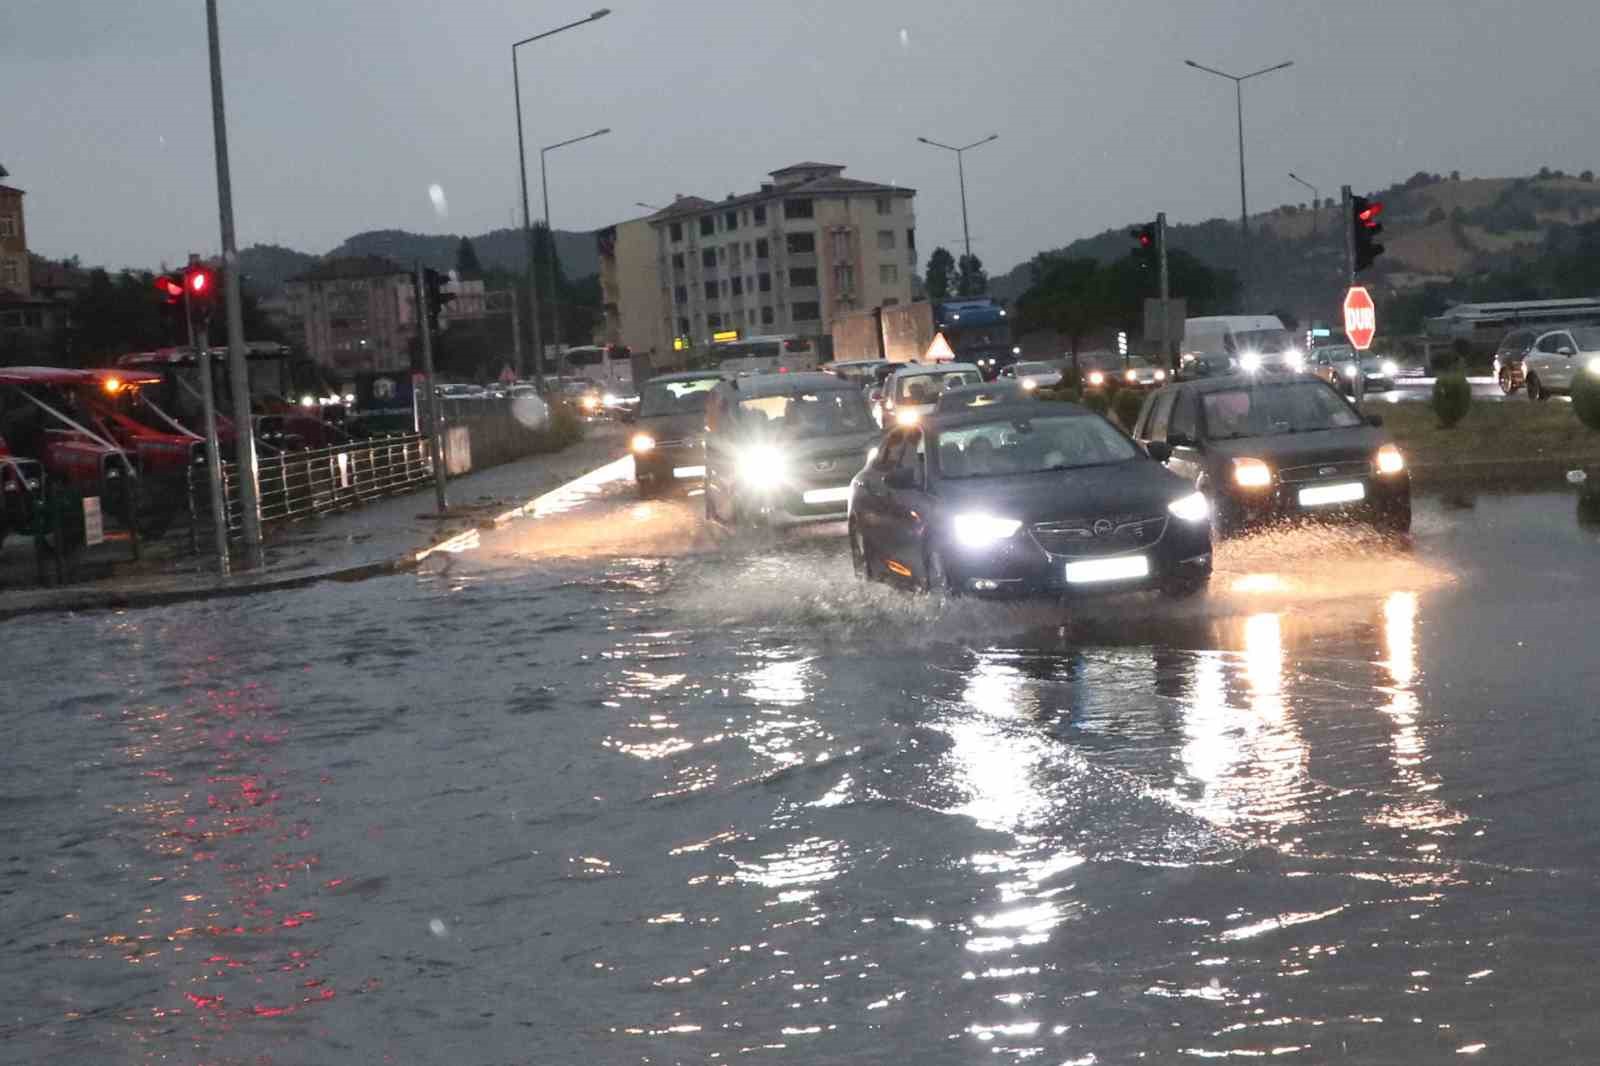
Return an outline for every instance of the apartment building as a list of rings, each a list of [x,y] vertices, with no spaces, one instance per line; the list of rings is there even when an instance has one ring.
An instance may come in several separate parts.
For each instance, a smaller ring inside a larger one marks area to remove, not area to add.
[[[31,293],[30,270],[23,206],[24,190],[0,184],[0,290],[27,300]]]
[[[378,256],[333,258],[288,281],[285,288],[287,318],[303,323],[305,348],[308,356],[321,367],[344,372],[399,372],[411,367],[411,342],[419,334],[412,274],[400,265]]]
[[[827,339],[834,317],[856,310],[911,301],[916,257],[913,189],[843,177],[844,165],[806,162],[773,171],[756,192],[715,201],[684,195],[654,214],[601,231],[601,282],[606,311],[605,340],[654,354],[655,365],[672,365],[675,351],[705,347],[717,339],[766,335],[796,335]]]

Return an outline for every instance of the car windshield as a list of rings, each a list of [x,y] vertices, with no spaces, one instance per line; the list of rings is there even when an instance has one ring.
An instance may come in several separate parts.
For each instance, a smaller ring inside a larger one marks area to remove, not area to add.
[[[1318,362],[1346,362],[1355,358],[1355,351],[1352,347],[1344,346],[1331,346],[1318,349],[1317,354]]]
[[[640,402],[640,415],[646,417],[679,414],[691,414],[703,411],[708,395],[723,378],[717,376],[710,376],[705,378],[649,383],[645,386]]]
[[[1014,418],[949,429],[938,434],[937,452],[941,477],[959,479],[1016,475],[1103,465],[1133,460],[1139,455],[1132,443],[1101,418],[1088,415],[1059,415],[1042,417]]]
[[[1260,353],[1279,353],[1287,351],[1293,347],[1293,340],[1288,331],[1281,329],[1235,331],[1232,336],[1235,351],[1241,353],[1253,351]]]
[[[1600,328],[1588,327],[1571,330],[1573,338],[1580,350],[1586,352],[1600,350]]]
[[[977,371],[960,371],[938,372],[901,376],[896,385],[895,401],[899,404],[921,405],[935,403],[942,392],[946,389],[981,383],[981,378]]]
[[[1208,437],[1218,440],[1354,427],[1363,424],[1360,415],[1333,390],[1321,381],[1305,381],[1291,384],[1232,389],[1203,393],[1202,408]]]
[[[774,395],[743,400],[739,408],[744,425],[758,434],[797,439],[866,432],[874,428],[872,417],[860,392],[854,389],[842,388]]]

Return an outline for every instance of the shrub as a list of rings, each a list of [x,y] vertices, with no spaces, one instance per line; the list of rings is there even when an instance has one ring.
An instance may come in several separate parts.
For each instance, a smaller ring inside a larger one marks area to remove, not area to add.
[[[1143,395],[1132,389],[1118,391],[1113,401],[1112,406],[1116,419],[1126,431],[1131,433],[1143,405]]]
[[[1443,428],[1452,428],[1465,417],[1472,403],[1471,387],[1465,376],[1457,371],[1439,376],[1435,382],[1432,394],[1432,407]]]
[[[1574,410],[1581,422],[1592,430],[1600,431],[1600,376],[1591,371],[1584,370],[1578,373],[1573,385],[1572,402]]]

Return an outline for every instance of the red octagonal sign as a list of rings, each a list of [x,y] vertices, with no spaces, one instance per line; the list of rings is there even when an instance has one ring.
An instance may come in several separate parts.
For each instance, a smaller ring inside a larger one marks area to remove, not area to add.
[[[1343,304],[1345,332],[1353,347],[1362,351],[1368,350],[1376,336],[1376,316],[1375,305],[1368,291],[1362,286],[1352,286],[1347,293]]]

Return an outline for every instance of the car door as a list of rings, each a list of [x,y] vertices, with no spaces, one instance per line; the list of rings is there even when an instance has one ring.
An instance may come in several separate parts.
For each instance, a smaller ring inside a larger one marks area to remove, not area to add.
[[[877,453],[861,475],[861,491],[854,496],[852,502],[852,516],[863,537],[868,553],[875,559],[881,559],[884,551],[885,524],[890,500],[889,489],[885,482],[886,474],[896,465],[900,451],[905,446],[906,430],[896,428],[886,435],[878,447]]]
[[[1198,396],[1193,389],[1180,390],[1174,401],[1166,429],[1166,441],[1173,451],[1167,463],[1167,468],[1187,481],[1198,484],[1205,469],[1205,456],[1199,423]]]
[[[1554,384],[1553,378],[1555,374],[1555,361],[1560,358],[1556,353],[1560,343],[1561,332],[1552,332],[1542,335],[1536,343],[1527,360],[1528,374],[1537,376],[1542,384],[1548,388]]]
[[[909,573],[902,573],[893,567],[888,568],[903,580],[921,579],[924,575],[924,535],[927,525],[929,507],[925,434],[920,428],[911,428],[906,432],[904,442],[899,451],[890,481],[885,526],[885,540],[891,558]]]
[[[1577,364],[1577,346],[1571,334],[1565,331],[1555,334],[1555,352],[1553,356],[1551,376],[1547,383],[1551,387],[1563,390],[1570,390],[1574,377],[1574,368]]]
[[[1143,443],[1165,443],[1173,404],[1180,391],[1178,387],[1170,387],[1154,394],[1148,402],[1136,427],[1135,439]]]

